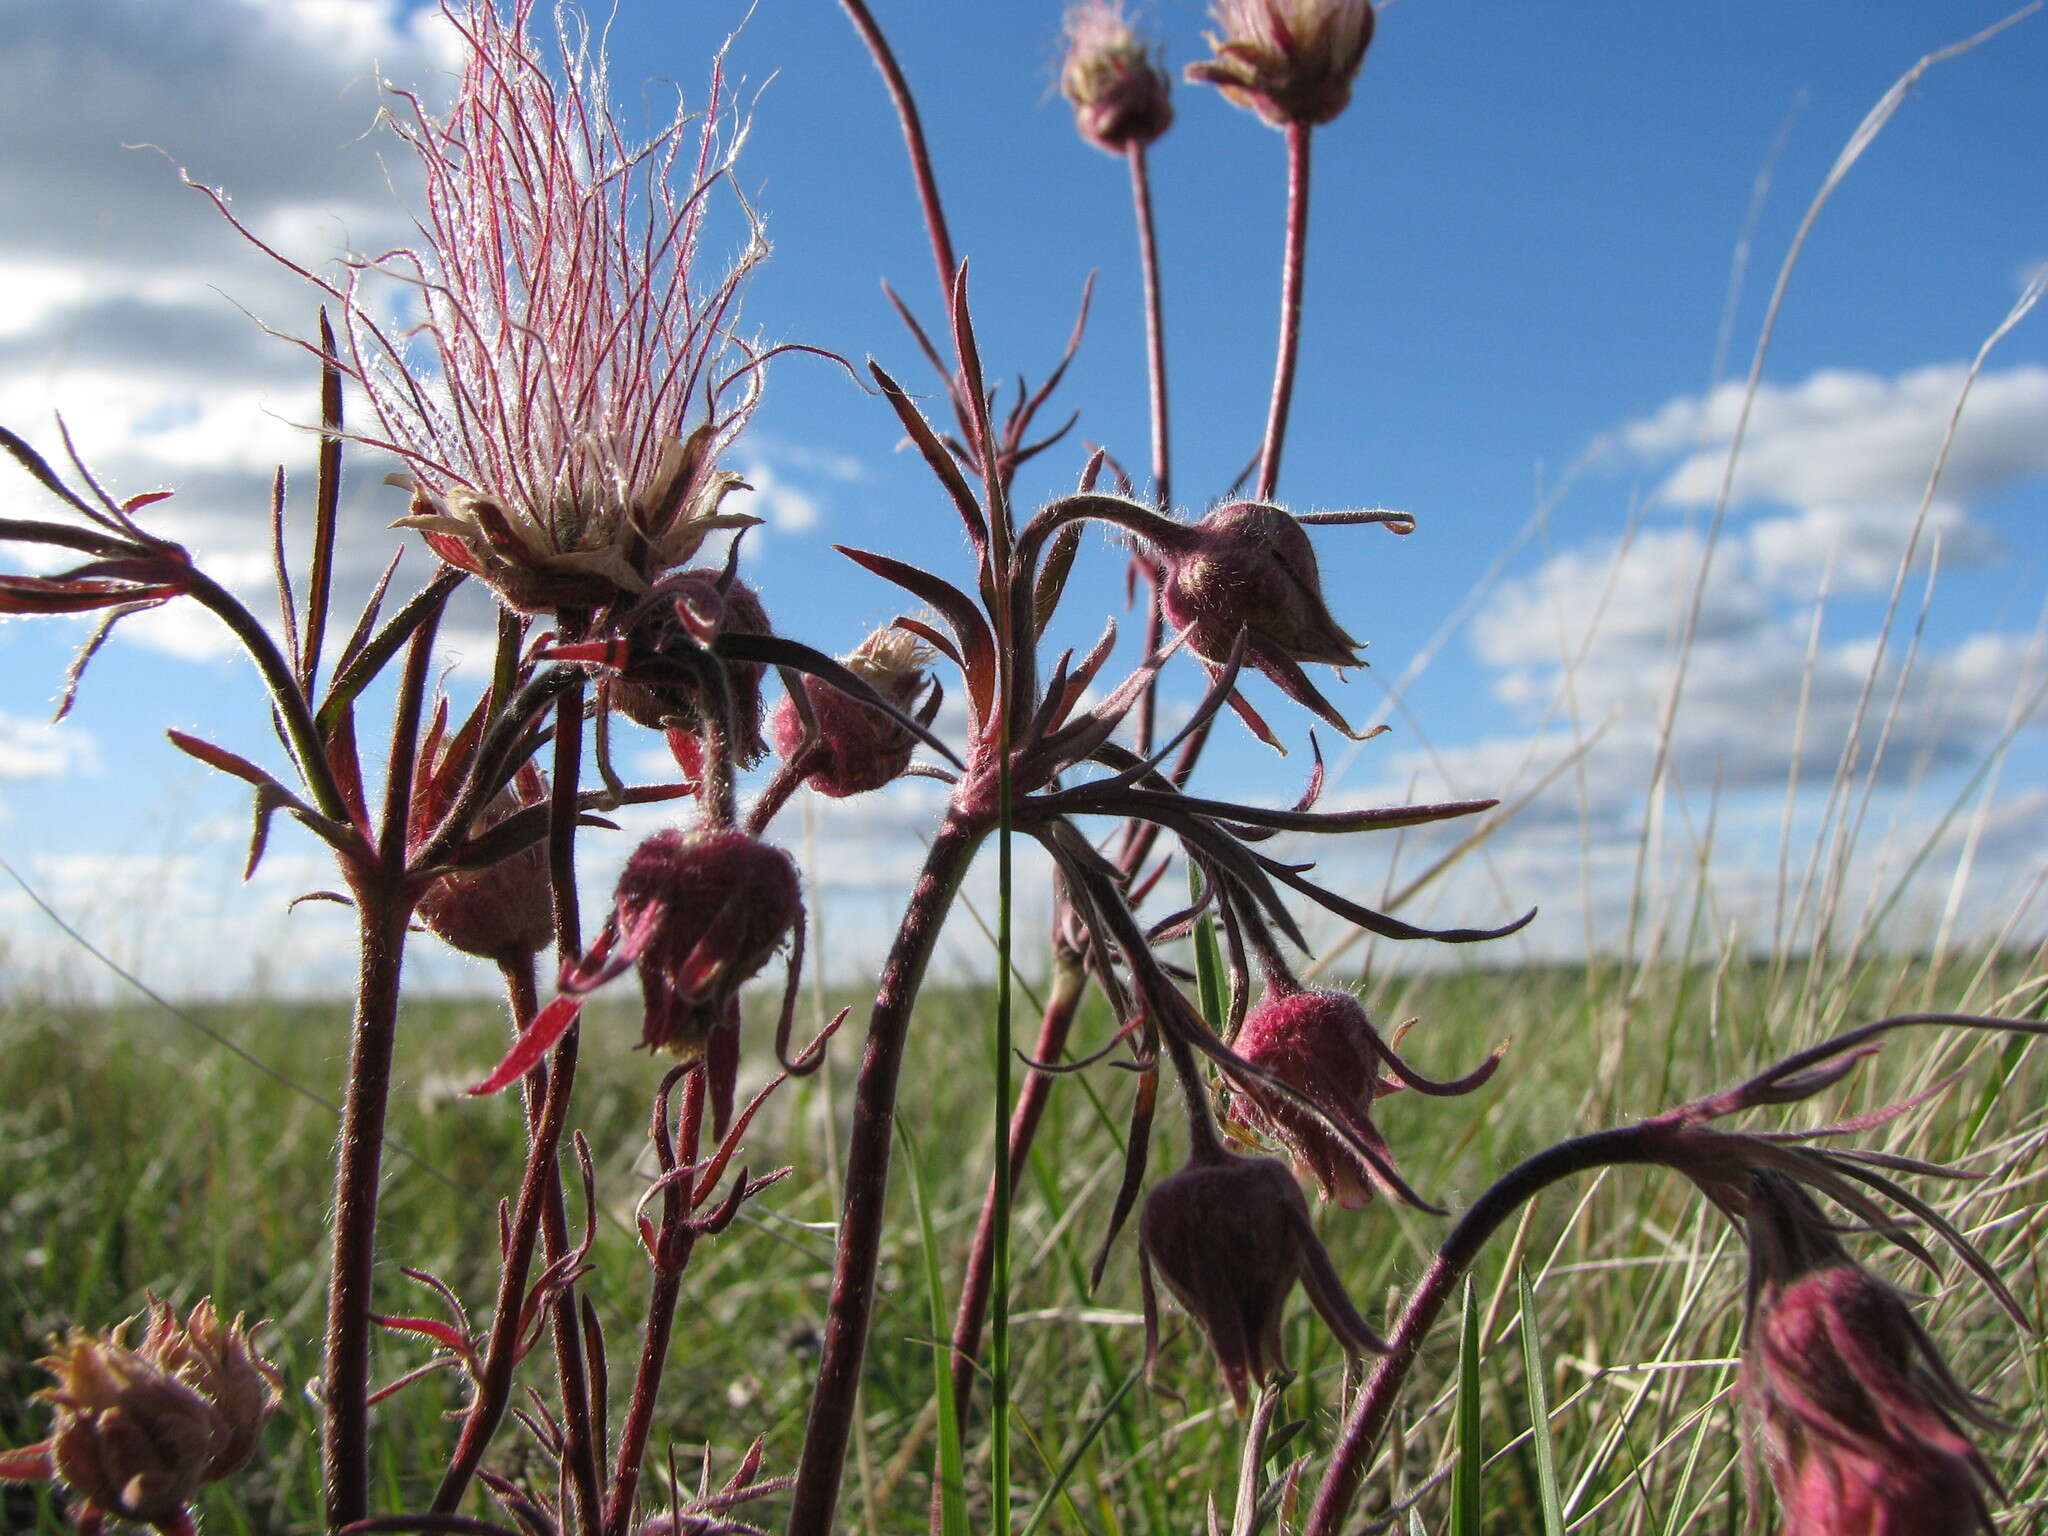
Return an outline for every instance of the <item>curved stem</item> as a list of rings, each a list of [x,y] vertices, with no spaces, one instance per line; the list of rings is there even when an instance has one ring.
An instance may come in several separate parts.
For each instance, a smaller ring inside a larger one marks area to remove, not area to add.
[[[844,1462],[855,1414],[860,1374],[874,1306],[877,1263],[884,1223],[897,1087],[913,1005],[946,916],[975,851],[990,828],[950,811],[932,843],[881,978],[856,1088],[846,1168],[846,1184],[827,1325],[787,1529],[788,1536],[831,1536]]]
[[[1379,1358],[1356,1402],[1325,1472],[1304,1536],[1338,1536],[1423,1341],[1486,1241],[1520,1205],[1554,1182],[1605,1165],[1655,1162],[1642,1126],[1626,1126],[1575,1137],[1537,1153],[1505,1174],[1464,1213],[1443,1243],[1405,1307],[1387,1353]]]
[[[1127,151],[1143,278],[1150,404],[1153,487],[1155,503],[1162,509],[1171,508],[1170,449],[1161,280],[1146,149],[1142,142],[1133,142]]]
[[[1278,344],[1269,413],[1260,456],[1257,500],[1270,502],[1275,494],[1293,389],[1300,335],[1309,195],[1311,126],[1293,121],[1286,128],[1288,155],[1288,200]]]
[[[924,219],[933,250],[942,302],[950,307],[957,264],[919,114],[907,82],[886,39],[863,0],[841,0],[844,7],[882,75],[900,121]]]

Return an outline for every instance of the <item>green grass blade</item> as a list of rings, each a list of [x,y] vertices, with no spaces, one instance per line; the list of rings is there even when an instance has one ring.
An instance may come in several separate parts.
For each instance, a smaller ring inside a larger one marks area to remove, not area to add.
[[[919,1229],[932,1348],[932,1369],[938,1409],[937,1439],[939,1460],[941,1536],[969,1536],[964,1491],[964,1460],[953,1390],[944,1286],[940,1275],[939,1252],[927,1202],[926,1173],[919,1148],[906,1120],[899,1115],[896,1126],[910,1176],[909,1183]]]
[[[1547,1379],[1538,1335],[1533,1290],[1525,1268],[1518,1271],[1524,1374],[1545,1536],[1564,1536],[1565,1528],[1557,1472],[1555,1447],[1550,1428]]]
[[[1196,921],[1193,934],[1199,997],[1203,1015],[1213,1030],[1222,1033],[1226,1008],[1223,978],[1224,968],[1212,920],[1205,914]],[[1199,893],[1200,879],[1191,863],[1188,868],[1188,881],[1191,897]]]
[[[1458,1380],[1454,1411],[1457,1440],[1457,1457],[1453,1470],[1450,1536],[1480,1536],[1483,1516],[1481,1485],[1484,1458],[1481,1442],[1481,1402],[1479,1348],[1480,1311],[1473,1280],[1468,1276],[1464,1284]]]
[[[1052,1480],[1032,1510],[1020,1536],[1036,1536],[1094,1442],[1114,1419],[1123,1400],[1142,1375],[1142,1365],[1131,1370],[1122,1380],[1102,1407],[1090,1420],[1085,1430],[1061,1462]]]
[[[993,1039],[993,1079],[994,1216],[989,1317],[989,1339],[992,1531],[1007,1536],[1011,1517],[1011,1401],[1009,1318],[1011,1271],[1012,1180],[1010,1175],[1009,1134],[1012,1099],[1013,788],[1006,712],[999,777],[997,969]]]

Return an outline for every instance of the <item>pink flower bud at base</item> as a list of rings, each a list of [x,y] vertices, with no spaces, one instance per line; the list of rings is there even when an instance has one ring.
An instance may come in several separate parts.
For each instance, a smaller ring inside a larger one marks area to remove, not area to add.
[[[771,731],[775,749],[786,764],[796,763],[801,752],[805,783],[822,796],[841,798],[881,788],[901,776],[910,763],[917,739],[903,725],[816,677],[805,676],[802,683],[816,726],[816,739],[805,750],[805,725],[793,699],[784,697],[773,714]],[[927,683],[924,667],[931,653],[909,635],[893,629],[877,632],[843,660],[846,667],[907,713]]]
[[[1060,75],[1060,89],[1074,107],[1077,128],[1083,138],[1114,155],[1152,143],[1166,131],[1173,119],[1169,80],[1150,50],[1130,26],[1116,0],[1082,0],[1068,9],[1065,19],[1066,51]]]
[[[544,842],[536,841],[481,868],[455,870],[435,878],[421,895],[416,908],[417,919],[430,931],[459,952],[502,963],[522,961],[546,948],[553,938],[553,903]],[[426,764],[412,807],[410,834],[415,846],[425,841],[451,803],[457,775],[443,775],[440,764]],[[519,811],[545,803],[548,788],[544,776],[530,765],[476,817],[475,834],[485,833]]]
[[[1171,625],[1188,631],[1188,645],[1206,661],[1226,661],[1242,632],[1248,634],[1249,659],[1255,666],[1271,655],[1293,662],[1348,666],[1358,664],[1357,643],[1339,627],[1324,601],[1315,553],[1306,530],[1283,510],[1263,503],[1243,502],[1220,506],[1193,525],[1184,546],[1159,550],[1166,571],[1161,601]]]

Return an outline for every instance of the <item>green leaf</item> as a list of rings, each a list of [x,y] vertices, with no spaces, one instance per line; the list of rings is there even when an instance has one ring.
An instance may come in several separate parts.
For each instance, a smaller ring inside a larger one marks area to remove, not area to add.
[[[952,1385],[950,1351],[944,1342],[951,1336],[946,1320],[945,1293],[940,1273],[939,1250],[928,1208],[925,1168],[914,1136],[906,1120],[898,1116],[896,1127],[905,1150],[915,1214],[918,1221],[931,1337],[934,1388],[938,1406],[938,1441],[941,1536],[969,1536],[964,1492],[964,1461]]]
[[[1518,1271],[1518,1281],[1525,1388],[1530,1412],[1532,1443],[1536,1461],[1539,1493],[1545,1536],[1564,1536],[1565,1525],[1558,1482],[1555,1447],[1550,1431],[1547,1379],[1538,1336],[1533,1290],[1525,1268]]]
[[[1454,1412],[1457,1440],[1457,1458],[1453,1468],[1450,1536],[1480,1536],[1482,1520],[1481,1483],[1484,1456],[1481,1445],[1480,1321],[1474,1281],[1468,1276],[1464,1283],[1458,1378]]]

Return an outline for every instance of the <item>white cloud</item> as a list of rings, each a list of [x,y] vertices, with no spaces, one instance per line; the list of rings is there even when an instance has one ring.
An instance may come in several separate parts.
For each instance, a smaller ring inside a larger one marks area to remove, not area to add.
[[[75,723],[28,719],[0,712],[0,783],[97,772],[99,764],[98,750],[93,737]]]

